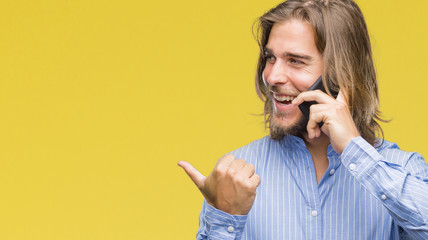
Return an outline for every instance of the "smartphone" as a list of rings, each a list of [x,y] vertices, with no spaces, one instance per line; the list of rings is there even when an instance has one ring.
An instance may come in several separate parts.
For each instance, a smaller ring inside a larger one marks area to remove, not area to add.
[[[299,108],[308,121],[309,120],[310,106],[318,103],[315,101],[310,101],[308,102],[304,102],[299,105]],[[327,93],[323,85],[323,84],[322,80],[321,75],[315,82],[308,90],[308,91],[317,90],[319,89],[325,93]],[[335,91],[330,88],[329,87],[330,92],[334,98],[337,98],[338,92]],[[320,128],[323,124],[323,121],[318,124]]]

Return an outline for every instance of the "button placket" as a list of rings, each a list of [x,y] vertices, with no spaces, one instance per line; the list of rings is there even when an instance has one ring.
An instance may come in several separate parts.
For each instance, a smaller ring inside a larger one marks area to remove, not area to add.
[[[316,210],[313,210],[311,213],[312,216],[315,217],[319,214],[318,213]]]

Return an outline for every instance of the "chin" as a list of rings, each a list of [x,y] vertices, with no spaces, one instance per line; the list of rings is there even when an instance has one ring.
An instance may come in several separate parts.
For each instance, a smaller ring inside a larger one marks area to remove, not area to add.
[[[301,114],[299,115],[301,116],[297,116],[294,118],[289,118],[292,117],[286,114],[274,114],[273,118],[271,119],[270,126],[270,134],[272,138],[278,140],[282,139],[285,135],[291,135],[300,136],[306,132],[306,127],[308,122],[305,117]]]
[[[276,126],[287,129],[288,128],[292,127],[298,123],[301,119],[302,116],[291,116],[291,114],[287,113],[276,113],[274,114],[273,115],[273,122]]]

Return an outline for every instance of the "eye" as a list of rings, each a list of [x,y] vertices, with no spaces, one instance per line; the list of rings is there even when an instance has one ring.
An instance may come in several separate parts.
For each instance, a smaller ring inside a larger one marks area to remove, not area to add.
[[[304,62],[298,60],[293,58],[292,58],[288,61],[292,64],[297,65],[304,64]]]
[[[275,56],[271,55],[272,54],[267,54],[263,57],[265,57],[266,61],[270,63],[274,63],[276,59]]]

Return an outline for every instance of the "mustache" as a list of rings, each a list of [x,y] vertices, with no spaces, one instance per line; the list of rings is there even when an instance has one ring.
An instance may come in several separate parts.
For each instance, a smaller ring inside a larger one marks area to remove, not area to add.
[[[300,91],[291,88],[286,86],[280,86],[272,85],[268,85],[267,88],[268,91],[273,93],[287,95],[292,96],[296,96],[300,94]]]
[[[264,69],[261,75],[262,75],[262,79],[265,87],[267,88],[268,92],[270,92],[278,94],[288,95],[292,96],[296,96],[300,94],[300,91],[296,90],[297,89],[292,89],[289,87],[285,86],[281,86],[273,85],[269,84],[266,80],[264,76]],[[269,93],[268,95],[270,95]]]

